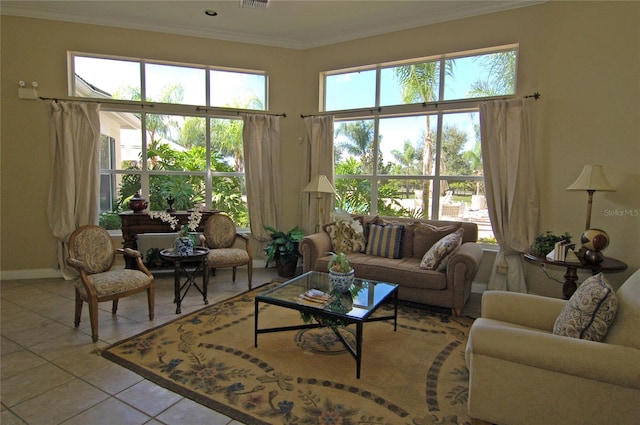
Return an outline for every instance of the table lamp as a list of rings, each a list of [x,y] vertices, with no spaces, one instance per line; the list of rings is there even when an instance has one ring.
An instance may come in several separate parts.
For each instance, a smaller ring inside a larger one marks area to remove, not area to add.
[[[316,231],[319,231],[322,225],[321,220],[322,213],[323,211],[320,202],[322,198],[322,194],[325,193],[336,194],[335,190],[325,175],[317,175],[304,187],[303,192],[316,193],[317,205],[317,226]]]
[[[583,190],[588,192],[588,200],[586,222],[585,230],[590,230],[590,225],[593,195],[595,191],[615,191],[615,189],[608,181],[604,175],[602,165],[595,165],[587,164],[583,169],[577,180],[570,185],[566,190]]]

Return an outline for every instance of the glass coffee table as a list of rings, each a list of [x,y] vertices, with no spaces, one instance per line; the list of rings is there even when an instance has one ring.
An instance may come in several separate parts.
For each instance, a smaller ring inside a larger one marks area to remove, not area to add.
[[[315,328],[326,326],[331,328],[356,361],[356,376],[359,380],[361,367],[363,323],[372,321],[393,320],[394,324],[394,332],[397,328],[398,285],[394,284],[355,278],[348,293],[339,293],[332,290],[327,273],[323,273],[311,271],[290,280],[277,287],[266,291],[256,296],[255,301],[255,328],[254,345],[258,347],[258,334],[295,330]],[[314,318],[317,323],[305,323],[282,327],[259,329],[259,306],[261,302],[299,311]],[[352,347],[338,331],[338,326],[346,326],[356,324],[356,348]],[[383,303],[391,298],[395,309],[392,315],[370,317]]]

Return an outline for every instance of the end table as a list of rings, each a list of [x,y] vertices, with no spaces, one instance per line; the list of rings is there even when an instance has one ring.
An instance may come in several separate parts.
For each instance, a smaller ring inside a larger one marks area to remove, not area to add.
[[[569,299],[577,289],[577,269],[591,270],[593,275],[603,272],[613,272],[622,271],[627,268],[627,264],[619,260],[608,257],[604,257],[603,261],[597,264],[588,263],[578,256],[579,262],[570,262],[549,260],[549,259],[531,254],[525,254],[525,259],[532,262],[543,264],[547,264],[566,267],[566,272],[564,276],[565,280],[563,287],[563,295],[565,299]]]
[[[175,294],[174,303],[176,303],[176,314],[181,314],[181,303],[192,285],[200,292],[203,297],[204,305],[208,304],[207,294],[208,278],[209,273],[206,264],[207,255],[210,249],[203,247],[194,247],[194,253],[191,255],[178,255],[173,248],[165,249],[160,252],[160,256],[167,261],[174,263],[174,286]],[[203,278],[202,290],[198,285],[195,279],[201,270]],[[181,284],[181,278],[183,274],[186,278],[185,282]]]

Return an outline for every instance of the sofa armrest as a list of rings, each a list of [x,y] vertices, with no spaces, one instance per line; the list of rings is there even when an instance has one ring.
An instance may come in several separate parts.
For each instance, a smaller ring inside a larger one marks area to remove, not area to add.
[[[484,291],[482,298],[482,306],[481,313],[482,317],[495,320],[502,321],[527,327],[551,332],[556,320],[567,301],[559,299],[530,294],[502,291]]]
[[[299,243],[299,251],[303,258],[303,272],[305,273],[314,269],[316,259],[331,251],[331,242],[329,236],[326,232],[321,232],[305,236]]]
[[[457,265],[462,263],[465,267],[465,279],[471,281],[473,280],[478,270],[483,254],[481,245],[473,242],[468,242],[462,244],[451,256],[447,265],[447,275],[451,273],[456,273]]]
[[[616,385],[621,385],[640,390],[640,350],[634,348],[555,335],[531,329],[515,328],[490,319],[477,319],[471,330],[467,350],[470,357],[480,355],[562,374],[566,374]]]

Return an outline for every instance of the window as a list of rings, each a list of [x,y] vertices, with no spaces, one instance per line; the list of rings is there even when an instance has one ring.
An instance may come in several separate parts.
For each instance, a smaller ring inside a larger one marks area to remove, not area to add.
[[[337,206],[350,212],[447,220],[464,220],[478,223],[481,241],[494,242],[485,200],[479,127],[478,98],[515,95],[517,46],[507,46],[489,51],[453,55],[352,69],[327,72],[324,76],[325,112],[337,111],[334,136]]]
[[[249,220],[246,202],[246,191],[242,142],[242,121],[238,116],[239,110],[266,110],[267,79],[265,72],[223,69],[200,65],[165,63],[140,59],[103,57],[70,52],[70,96],[115,100],[103,103],[101,110],[101,147],[100,224],[107,229],[118,229],[120,225],[118,212],[127,211],[129,199],[139,190],[148,200],[150,210],[165,210],[168,206],[167,199],[170,195],[175,199],[174,208],[180,210],[190,209],[199,204],[229,213],[239,227],[248,227]]]

